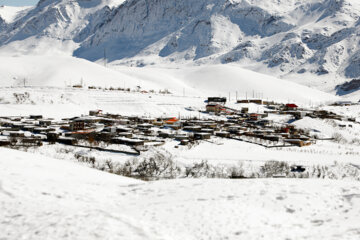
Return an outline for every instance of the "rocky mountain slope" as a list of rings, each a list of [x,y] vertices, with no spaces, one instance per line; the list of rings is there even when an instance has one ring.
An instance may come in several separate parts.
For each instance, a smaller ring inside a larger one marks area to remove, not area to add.
[[[334,78],[334,85],[347,79],[360,77],[360,48],[358,39],[360,35],[360,2],[356,0],[270,0],[266,1],[256,0],[113,0],[41,0],[37,6],[11,23],[3,23],[0,19],[0,51],[11,53],[15,50],[27,54],[47,52],[54,49],[93,61],[104,60],[118,64],[136,66],[156,65],[169,62],[200,64],[223,63],[236,63],[250,69],[285,78]]]

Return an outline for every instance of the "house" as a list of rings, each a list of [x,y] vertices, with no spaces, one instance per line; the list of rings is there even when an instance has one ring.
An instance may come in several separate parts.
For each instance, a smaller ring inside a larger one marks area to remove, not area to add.
[[[174,124],[178,122],[179,120],[175,117],[171,118],[170,118],[166,120],[165,121],[166,124]]]
[[[295,117],[295,119],[301,119],[305,117],[306,116],[306,112],[302,111],[289,111],[291,112],[287,112]]]
[[[201,126],[186,126],[182,129],[185,131],[196,132],[200,132],[201,130]]]
[[[208,97],[207,103],[208,101],[209,105],[210,103],[214,103],[219,104],[219,103],[224,105],[226,102],[228,100],[224,97]]]
[[[200,127],[207,128],[215,129],[217,128],[217,124],[215,122],[209,121],[202,121],[204,122],[200,122],[198,123],[202,126]]]
[[[277,142],[279,141],[281,137],[280,136],[272,135],[265,135],[263,138],[266,140]]]
[[[189,139],[189,136],[185,134],[178,134],[174,136],[175,140],[180,140],[178,141],[185,140]]]
[[[38,120],[43,118],[43,116],[41,115],[30,115],[29,118],[34,120]]]
[[[244,106],[241,110],[241,113],[247,114],[249,112],[249,108],[245,107]]]
[[[256,103],[254,104],[262,105],[263,103],[264,102],[260,99],[251,99],[250,98],[249,103]]]
[[[230,133],[226,131],[222,131],[218,132],[215,132],[215,134],[216,136],[226,138],[230,136]]]
[[[181,145],[188,145],[189,144],[189,140],[181,140],[180,146]]]
[[[42,126],[50,126],[52,124],[52,120],[39,120],[39,125]]]
[[[65,137],[61,136],[56,140],[60,143],[68,145],[73,145],[77,144],[77,140],[75,138],[71,137]]]
[[[40,134],[40,133],[49,132],[53,130],[54,129],[43,127],[37,127],[33,129],[33,133]]]
[[[349,101],[338,101],[333,104],[335,106],[349,106],[353,105],[353,102]]]
[[[60,135],[58,133],[54,132],[48,132],[47,135],[47,141],[52,142],[50,143],[55,143],[59,137]]]
[[[140,118],[139,121],[139,122],[144,123],[152,124],[157,120],[154,118],[142,117],[144,118]]]
[[[128,119],[120,119],[116,122],[118,122],[118,124],[122,125],[126,125],[130,124],[130,120]]]
[[[250,117],[249,115],[251,121],[257,121],[261,119],[261,114],[253,113],[251,115],[250,113]]]
[[[228,128],[229,133],[236,134],[239,132],[240,126],[232,126]]]
[[[265,127],[265,126],[269,126],[272,122],[270,120],[264,119],[259,121],[255,124],[257,125]]]
[[[119,132],[121,133],[116,134],[121,137],[132,138],[133,134],[130,132]]]
[[[85,122],[83,121],[72,121],[71,123],[70,121],[69,127],[70,131],[74,131],[83,130],[85,129]]]
[[[223,107],[222,105],[218,104],[210,104],[206,105],[206,112],[210,112],[219,113]]]
[[[27,138],[23,138],[21,141],[22,144],[26,146],[42,146],[42,142],[40,138],[33,137],[29,137]]]
[[[121,144],[133,146],[140,146],[144,145],[144,141],[139,139],[135,139],[122,137],[114,137],[116,138],[112,138],[112,143],[119,144]]]
[[[11,145],[11,142],[9,140],[1,139],[0,140],[0,146],[7,146]]]
[[[194,138],[199,140],[203,140],[210,139],[211,135],[210,133],[199,132],[195,132],[197,133],[194,133]]]
[[[286,104],[285,107],[286,110],[290,110],[291,112],[291,110],[294,111],[298,109],[298,106],[296,104],[290,103],[288,104]]]
[[[25,134],[23,132],[13,131],[9,131],[11,132],[7,132],[9,133],[9,137],[16,138],[21,138],[25,137]]]
[[[137,127],[139,129],[149,129],[153,127],[153,124],[147,123],[140,123],[142,124],[138,124]]]
[[[158,133],[158,137],[163,138],[170,138],[174,137],[174,134],[168,132],[164,132],[160,131]]]
[[[201,132],[213,134],[215,130],[210,128],[203,128],[199,131]]]
[[[117,134],[113,132],[98,132],[97,134],[96,132],[95,138],[96,140],[101,141],[107,142],[111,141],[111,139]]]

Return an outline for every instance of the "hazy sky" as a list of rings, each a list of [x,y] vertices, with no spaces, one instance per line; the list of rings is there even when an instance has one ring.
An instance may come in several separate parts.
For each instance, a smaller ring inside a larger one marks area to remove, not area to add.
[[[0,0],[0,5],[17,6],[27,6],[34,5],[40,0]]]

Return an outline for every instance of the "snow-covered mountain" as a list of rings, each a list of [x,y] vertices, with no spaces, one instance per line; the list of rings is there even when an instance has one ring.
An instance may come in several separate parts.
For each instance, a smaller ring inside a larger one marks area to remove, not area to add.
[[[62,52],[93,61],[104,59],[109,62],[134,66],[155,65],[168,62],[201,64],[220,63],[236,63],[250,69],[285,78],[301,79],[325,76],[339,79],[330,84],[335,85],[347,79],[360,77],[360,48],[358,39],[360,35],[360,2],[356,0],[234,0],[41,0],[35,7],[8,24],[0,20],[0,47],[3,54],[17,52],[25,53]]]

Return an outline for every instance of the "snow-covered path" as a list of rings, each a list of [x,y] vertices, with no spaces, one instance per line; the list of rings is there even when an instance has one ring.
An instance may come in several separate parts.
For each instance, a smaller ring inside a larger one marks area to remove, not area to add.
[[[346,181],[283,179],[230,180],[208,179],[186,179],[152,182],[143,182],[97,171],[71,162],[52,159],[37,155],[0,148],[0,195],[0,239],[158,239],[318,239],[360,239],[360,186],[358,182]]]

